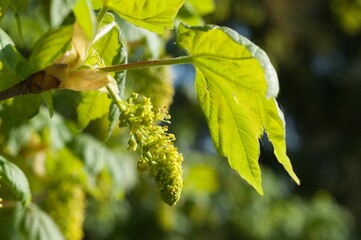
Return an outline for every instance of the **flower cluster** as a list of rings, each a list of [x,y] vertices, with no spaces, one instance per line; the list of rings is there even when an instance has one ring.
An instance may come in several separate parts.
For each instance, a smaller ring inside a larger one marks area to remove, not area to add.
[[[131,137],[128,143],[128,150],[136,151],[139,145],[141,154],[141,158],[138,162],[138,170],[148,170],[151,177],[154,177],[160,189],[160,193],[163,200],[169,205],[173,205],[179,200],[183,184],[181,164],[183,160],[182,156],[174,145],[175,136],[167,132],[168,130],[167,126],[159,126],[154,124],[160,121],[169,123],[170,117],[166,110],[154,109],[149,98],[139,96],[133,93],[129,99],[118,102],[122,111],[119,120],[120,120],[119,127],[129,127]]]
[[[82,229],[84,221],[85,207],[85,193],[81,186],[77,182],[69,177],[65,179],[59,179],[53,180],[51,187],[47,193],[47,197],[45,203],[45,207],[49,214],[55,222],[61,231],[64,235],[66,239],[78,240],[83,239],[83,231]]]

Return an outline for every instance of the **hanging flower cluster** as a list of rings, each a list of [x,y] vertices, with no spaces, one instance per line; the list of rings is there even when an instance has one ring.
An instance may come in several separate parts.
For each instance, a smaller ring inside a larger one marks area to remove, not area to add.
[[[159,126],[154,124],[160,121],[169,123],[170,115],[164,110],[154,109],[149,98],[139,96],[133,93],[129,99],[118,102],[122,111],[119,120],[120,120],[119,127],[129,127],[131,136],[128,142],[128,150],[136,151],[139,145],[141,157],[138,163],[138,170],[149,170],[149,177],[154,177],[159,187],[162,199],[168,204],[172,206],[179,200],[183,185],[182,171],[181,164],[183,160],[183,156],[179,153],[177,148],[174,146],[175,136],[167,132],[168,130],[167,126]]]

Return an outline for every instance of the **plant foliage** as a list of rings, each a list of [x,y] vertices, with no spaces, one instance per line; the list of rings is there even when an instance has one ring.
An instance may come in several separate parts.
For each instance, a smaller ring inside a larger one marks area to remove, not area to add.
[[[154,177],[163,200],[171,206],[179,201],[183,184],[181,167],[183,156],[175,145],[175,136],[168,132],[169,117],[168,110],[174,91],[166,78],[170,77],[169,70],[165,65],[180,64],[193,64],[196,70],[195,87],[199,104],[206,118],[214,145],[219,154],[227,158],[230,166],[263,196],[261,170],[258,161],[260,154],[259,138],[266,132],[278,160],[298,185],[299,181],[286,154],[285,127],[284,117],[277,104],[278,77],[266,53],[252,42],[231,29],[212,25],[190,27],[182,22],[177,27],[176,41],[178,46],[186,50],[189,55],[175,58],[148,59],[155,56],[165,56],[164,52],[155,48],[165,43],[177,19],[187,21],[184,12],[193,12],[196,19],[214,9],[214,1],[154,0],[91,0],[65,1],[53,0],[48,7],[50,13],[49,30],[38,36],[37,41],[24,56],[7,32],[0,28],[0,100],[0,128],[4,138],[0,138],[0,153],[8,159],[0,156],[0,169],[1,179],[15,196],[15,200],[27,206],[17,210],[17,226],[34,239],[62,239],[63,235],[67,238],[81,239],[80,231],[61,224],[62,211],[50,209],[49,216],[40,208],[49,209],[49,203],[39,197],[30,204],[32,191],[38,196],[49,195],[53,199],[74,195],[78,206],[83,206],[75,215],[77,226],[81,227],[85,203],[85,190],[95,199],[115,199],[135,182],[116,175],[115,168],[125,176],[135,166],[127,162],[126,154],[122,152],[117,160],[111,148],[128,141],[128,150],[141,152],[136,168],[148,172],[150,177]],[[20,35],[22,31],[20,17],[28,6],[26,1],[1,1],[0,20],[9,8],[15,14]],[[131,89],[137,89],[142,96],[133,92],[127,99],[125,95],[127,88],[127,71],[135,71],[129,75],[135,79]],[[149,39],[156,39],[159,44],[142,44]],[[72,201],[65,197],[63,206],[65,210]],[[95,138],[80,132],[84,130],[95,133]],[[35,187],[30,191],[27,175]],[[129,44],[126,40],[134,38],[139,34],[137,40]],[[102,188],[110,181],[113,188]],[[136,80],[144,76],[145,85]],[[59,194],[53,192],[54,186],[59,187]],[[45,101],[50,117],[44,109],[43,102]],[[22,134],[22,139],[18,141],[13,137]],[[132,37],[123,33],[137,32]],[[151,89],[164,89],[160,94]],[[25,159],[30,159],[31,164],[21,162]],[[44,180],[46,185],[36,184]],[[128,59],[139,59],[128,63]],[[61,234],[55,224],[60,226]],[[152,71],[144,69],[153,67]],[[116,128],[118,123],[121,130]]]

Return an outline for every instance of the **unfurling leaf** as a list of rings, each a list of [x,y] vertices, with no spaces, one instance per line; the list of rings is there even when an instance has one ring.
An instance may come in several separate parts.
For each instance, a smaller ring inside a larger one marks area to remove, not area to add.
[[[14,164],[13,163],[8,161],[0,155],[0,171],[1,181],[5,183],[15,196],[17,200],[21,201],[22,205],[26,205],[30,203],[31,199],[31,194],[28,181],[26,177],[22,171]]]
[[[105,4],[106,6],[116,12],[119,16],[132,23],[142,28],[144,28],[150,31],[162,34],[165,29],[173,29],[174,19],[185,0],[167,0],[169,1],[161,0],[108,0]]]
[[[195,27],[187,27],[181,24],[179,27],[177,41],[179,45],[188,51],[196,68],[196,88],[198,100],[206,117],[214,144],[219,153],[227,158],[230,165],[236,171],[262,195],[261,173],[258,161],[260,153],[258,140],[265,130],[271,133],[270,139],[274,145],[277,158],[284,166],[294,180],[300,183],[293,171],[286,153],[284,131],[279,129],[284,126],[283,122],[277,128],[276,132],[269,131],[269,125],[274,124],[275,118],[270,116],[275,110],[278,114],[278,110],[267,102],[269,98],[273,99],[278,93],[278,80],[277,75],[268,57],[264,51],[247,39],[229,28],[213,26]]]

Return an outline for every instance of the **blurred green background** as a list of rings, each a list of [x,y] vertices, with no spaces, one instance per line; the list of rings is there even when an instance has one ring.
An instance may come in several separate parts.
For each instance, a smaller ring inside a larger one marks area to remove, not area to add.
[[[171,104],[173,91],[170,84],[174,85],[175,93],[170,110],[172,121],[170,129],[177,137],[177,144],[184,157],[184,190],[180,202],[174,207],[169,207],[161,201],[155,185],[147,175],[136,172],[136,163],[138,156],[125,152],[127,133],[118,130],[105,146],[101,145],[106,131],[106,117],[93,122],[81,135],[76,126],[76,106],[80,97],[78,93],[63,91],[54,94],[55,117],[50,120],[45,109],[30,121],[8,124],[12,120],[3,108],[0,112],[2,120],[0,127],[0,154],[12,159],[31,177],[32,190],[39,193],[34,198],[60,225],[83,221],[75,216],[69,223],[64,223],[63,219],[69,218],[70,212],[82,214],[85,210],[84,225],[84,239],[304,239],[324,240],[360,239],[361,231],[361,123],[361,112],[359,108],[361,104],[361,0],[301,1],[271,0],[217,0],[213,11],[211,1],[193,1],[189,0],[180,12],[178,20],[193,24],[202,24],[201,15],[206,23],[229,26],[253,41],[267,52],[278,72],[281,90],[278,99],[286,118],[288,152],[296,172],[301,180],[301,186],[296,186],[277,162],[273,154],[273,150],[266,137],[261,140],[261,154],[260,159],[265,196],[261,197],[232,170],[225,159],[219,158],[213,147],[205,120],[197,103],[193,85],[194,70],[192,66],[185,65],[168,68],[128,72],[127,94],[136,91],[152,98],[156,106]],[[0,25],[14,40],[24,55],[28,57],[35,42],[49,27],[49,1],[32,1],[22,17],[24,38],[21,45],[14,21],[10,15],[5,17]],[[128,39],[130,57],[129,61],[185,54],[175,46],[173,32],[161,37],[139,30],[117,19]],[[0,239],[4,239],[12,228],[6,221],[11,214],[11,209],[0,210]],[[43,177],[43,161],[50,173],[57,173],[58,178]],[[91,182],[92,187],[82,188],[84,181]],[[68,226],[63,227],[64,231],[77,231]],[[0,192],[4,196],[5,187]]]

